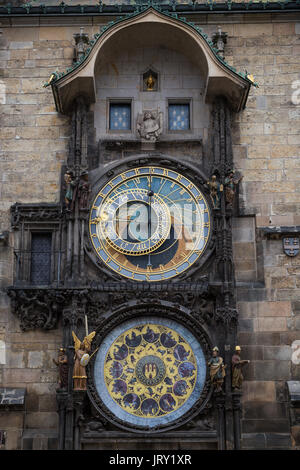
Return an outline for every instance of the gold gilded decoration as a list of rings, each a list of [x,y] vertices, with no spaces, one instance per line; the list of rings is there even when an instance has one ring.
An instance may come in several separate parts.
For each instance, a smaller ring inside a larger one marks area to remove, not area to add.
[[[143,74],[142,81],[143,82],[142,89],[145,92],[153,92],[158,91],[158,74],[152,70],[150,68],[148,71]]]
[[[185,339],[175,331],[163,325],[147,324],[129,329],[123,333],[113,342],[106,355],[104,366],[104,376],[105,384],[111,397],[122,409],[133,415],[145,418],[164,416],[180,408],[188,399],[193,392],[197,377],[197,363],[192,349]]]
[[[256,87],[258,88],[259,87],[258,83],[255,82],[255,78],[254,78],[253,74],[247,74],[246,72],[246,76],[249,81]]]
[[[99,191],[92,205],[90,215],[89,226],[91,241],[97,255],[106,266],[124,277],[138,281],[155,282],[172,278],[189,268],[205,251],[212,230],[210,212],[206,199],[199,189],[187,178],[175,171],[154,166],[130,169],[114,177],[103,187]]]
[[[153,74],[150,74],[146,81],[147,89],[147,91],[153,91],[155,84],[155,80],[152,75]]]
[[[81,361],[83,357],[89,353],[91,349],[91,344],[94,337],[96,333],[92,331],[90,334],[86,335],[83,341],[81,341],[72,330],[72,335],[73,337],[75,350],[74,361],[73,377],[74,385],[74,390],[86,390],[86,382],[87,378],[85,368]]]

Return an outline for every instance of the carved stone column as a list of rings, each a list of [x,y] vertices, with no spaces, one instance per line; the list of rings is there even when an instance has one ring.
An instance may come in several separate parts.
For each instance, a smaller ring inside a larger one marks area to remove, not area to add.
[[[65,420],[66,410],[68,398],[68,394],[66,391],[58,390],[57,389],[56,396],[58,406],[59,422],[58,448],[59,450],[63,450],[65,447]]]
[[[88,110],[83,97],[78,97],[73,104],[71,119],[71,135],[69,147],[69,152],[67,164],[68,170],[72,174],[73,182],[73,200],[68,209],[67,218],[67,264],[65,276],[65,280],[70,283],[79,280],[83,275],[83,246],[84,224],[85,214],[82,213],[82,206],[79,201],[80,191],[82,191],[82,179],[84,174],[87,174],[87,137],[88,133],[87,124],[87,114]]]
[[[218,450],[225,450],[226,448],[225,422],[225,396],[223,393],[215,396],[215,405],[217,412],[217,421],[218,441]]]
[[[85,391],[77,390],[73,391],[74,414],[74,450],[80,450],[81,447],[80,442],[80,433],[83,416],[82,418],[82,412],[83,404],[86,393]]]
[[[225,178],[233,166],[233,157],[231,135],[231,114],[226,99],[221,97],[215,102],[213,110],[212,161],[210,169],[211,175],[216,174],[224,189],[221,193],[221,200],[220,209],[216,209],[216,273],[221,282],[222,286],[217,295],[216,304],[216,322],[222,325],[223,330],[219,336],[224,342],[224,361],[227,366],[224,387],[225,394],[223,411],[219,413],[219,425],[220,445],[227,449],[236,449],[240,447],[240,419],[236,397],[233,399],[231,387],[231,357],[236,343],[238,314],[237,316],[235,293],[235,282],[232,247],[232,221],[233,209],[226,203],[225,194]],[[218,403],[218,410],[221,404]]]
[[[240,447],[241,435],[241,428],[240,423],[241,415],[240,417],[241,411],[241,399],[242,393],[240,392],[232,392],[232,402],[234,421],[234,449],[239,450],[241,446]]]

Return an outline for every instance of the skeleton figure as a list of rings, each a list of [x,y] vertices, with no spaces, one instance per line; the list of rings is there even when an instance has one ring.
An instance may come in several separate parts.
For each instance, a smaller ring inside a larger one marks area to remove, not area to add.
[[[211,180],[207,181],[206,185],[207,185],[210,191],[210,197],[212,202],[215,209],[219,209],[220,207],[221,192],[223,191],[223,185],[218,182],[217,179],[216,175],[212,175]]]

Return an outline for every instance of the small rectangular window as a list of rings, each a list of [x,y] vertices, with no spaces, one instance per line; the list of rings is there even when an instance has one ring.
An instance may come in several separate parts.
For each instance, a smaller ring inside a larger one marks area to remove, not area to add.
[[[111,130],[126,131],[131,130],[131,103],[115,103],[111,102],[109,112],[109,129]]]
[[[182,131],[190,129],[190,103],[169,103],[168,121],[169,125],[169,130],[176,131]]]
[[[38,285],[50,284],[51,276],[51,257],[52,237],[52,233],[32,233],[31,246],[31,283]]]

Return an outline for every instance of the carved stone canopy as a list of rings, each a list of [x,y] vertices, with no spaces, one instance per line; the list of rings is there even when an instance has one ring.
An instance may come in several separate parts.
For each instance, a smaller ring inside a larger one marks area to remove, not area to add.
[[[162,12],[151,6],[140,13],[107,26],[83,60],[78,63],[75,68],[69,70],[64,74],[55,76],[51,83],[57,110],[64,114],[68,113],[74,99],[81,93],[90,104],[96,101],[96,90],[95,71],[98,61],[112,48],[116,48],[120,41],[126,41],[127,34],[134,34],[141,40],[146,41],[148,45],[153,41],[158,39],[171,48],[193,59],[203,74],[206,85],[204,93],[206,102],[211,102],[219,95],[225,96],[233,110],[237,112],[244,108],[250,88],[251,82],[235,71],[218,56],[212,46],[193,24],[189,24],[186,20],[175,17]]]

